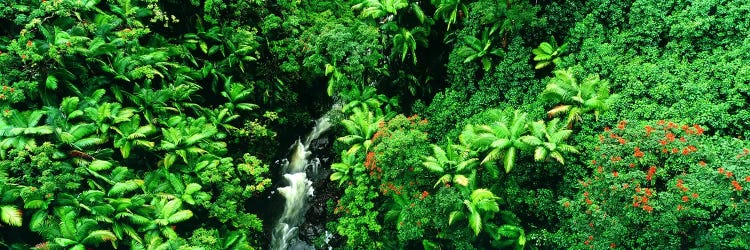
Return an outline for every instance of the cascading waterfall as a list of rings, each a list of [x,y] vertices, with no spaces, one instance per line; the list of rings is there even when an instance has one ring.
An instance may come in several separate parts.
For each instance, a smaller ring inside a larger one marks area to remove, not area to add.
[[[293,152],[288,161],[285,163],[283,176],[289,186],[282,187],[278,188],[279,193],[285,198],[285,205],[284,210],[272,233],[271,249],[277,250],[294,249],[315,249],[299,239],[298,227],[305,221],[304,216],[308,207],[307,201],[313,194],[312,182],[308,178],[307,170],[312,166],[312,174],[316,174],[320,161],[316,158],[310,159],[311,155],[309,148],[311,142],[316,139],[328,129],[331,125],[326,115],[316,121],[316,125],[308,136],[304,140],[298,139],[293,146]]]

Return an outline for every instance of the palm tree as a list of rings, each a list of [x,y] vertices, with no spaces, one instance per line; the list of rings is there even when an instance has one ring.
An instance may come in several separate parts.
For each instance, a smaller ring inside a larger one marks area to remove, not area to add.
[[[353,114],[347,119],[342,120],[341,123],[347,131],[348,135],[336,139],[346,145],[350,145],[350,151],[355,147],[364,147],[365,151],[368,151],[372,143],[372,138],[378,129],[378,124],[384,121],[383,115],[373,113],[366,108],[362,109],[358,108],[353,108]]]
[[[472,191],[469,199],[464,199],[463,202],[465,209],[461,209],[454,211],[449,214],[449,225],[456,221],[464,218],[468,218],[469,227],[474,233],[476,237],[483,228],[483,220],[493,217],[495,213],[500,211],[499,206],[497,202],[500,198],[496,196],[488,189],[476,189]]]
[[[195,119],[185,119],[179,116],[174,116],[167,122],[168,128],[161,128],[163,138],[160,143],[160,149],[167,151],[162,162],[167,169],[175,162],[178,156],[182,159],[184,163],[192,163],[191,159],[197,155],[209,153],[206,149],[204,149],[202,143],[207,142],[213,136],[218,133],[217,128],[211,124],[206,122],[206,118],[202,117]],[[217,143],[212,143],[213,146],[226,147],[225,143],[219,143],[223,145],[214,145]]]
[[[553,36],[550,43],[546,42],[542,42],[538,47],[532,50],[532,53],[536,56],[532,59],[537,62],[534,69],[541,69],[550,65],[556,66],[561,63],[561,54],[565,52],[567,48],[567,43],[563,43],[562,45],[558,46],[556,41]]]
[[[435,187],[440,184],[447,184],[450,182],[460,182],[465,178],[465,174],[468,174],[474,171],[479,164],[479,160],[476,156],[476,152],[472,151],[468,146],[460,144],[455,145],[449,140],[444,149],[439,146],[434,144],[432,145],[433,153],[432,155],[423,157],[423,166],[434,173],[443,174],[435,184]]]
[[[408,0],[362,0],[351,8],[357,10],[361,9],[362,11],[360,15],[364,17],[370,17],[374,19],[378,19],[384,17],[396,15],[398,10],[407,7],[409,4]]]
[[[559,104],[547,112],[549,116],[555,116],[566,113],[568,114],[566,122],[570,128],[575,121],[582,121],[581,114],[591,112],[593,112],[597,121],[600,113],[608,110],[616,101],[620,96],[616,94],[610,94],[609,86],[609,82],[605,80],[601,80],[598,75],[591,76],[587,78],[579,85],[576,79],[570,70],[558,70],[554,71],[555,77],[550,80],[545,89],[541,94],[541,98],[546,101]]]
[[[155,142],[145,139],[149,136],[157,132],[156,128],[152,125],[148,124],[141,126],[140,121],[140,115],[135,115],[127,122],[122,123],[117,127],[112,128],[117,134],[114,139],[114,147],[119,148],[124,159],[127,159],[130,155],[131,149],[135,146],[151,149],[155,146]]]
[[[54,240],[54,245],[65,248],[72,249],[84,249],[87,247],[93,247],[97,246],[101,243],[108,241],[114,243],[117,238],[110,230],[97,230],[99,224],[96,220],[85,217],[80,217],[79,213],[75,211],[73,207],[69,206],[62,206],[55,209],[55,213],[60,220],[59,227],[59,235]]]
[[[229,110],[233,114],[236,108],[240,110],[251,111],[256,109],[260,107],[256,104],[245,102],[251,98],[253,93],[253,88],[242,84],[238,83],[232,81],[231,76],[227,77],[222,76],[225,82],[224,85],[224,91],[220,91],[222,96],[228,99],[228,103],[225,105]]]
[[[437,8],[435,13],[435,17],[439,17],[446,21],[447,25],[447,30],[450,30],[451,25],[456,22],[460,18],[464,15],[468,14],[467,5],[461,0],[432,0],[432,4],[436,6]]]
[[[416,51],[418,42],[423,46],[427,46],[427,41],[426,37],[428,32],[422,27],[416,27],[411,30],[404,28],[400,28],[398,33],[392,37],[393,47],[393,53],[399,53],[402,62],[405,61],[406,56],[410,53],[412,56],[412,61],[415,66],[417,62]]]
[[[492,110],[489,115],[496,121],[489,125],[467,125],[461,135],[462,140],[473,148],[481,152],[488,151],[480,164],[490,164],[499,159],[503,159],[503,166],[507,174],[513,167],[519,150],[525,150],[541,143],[540,139],[532,135],[527,135],[528,130],[528,126],[526,118],[527,114],[517,110],[513,111],[509,110],[502,111],[496,110]]]
[[[378,109],[384,104],[386,104],[386,110],[393,109],[392,107],[397,106],[398,102],[396,97],[389,98],[383,94],[377,94],[377,88],[370,86],[365,86],[361,88],[357,87],[352,88],[343,98],[348,102],[342,107],[341,111],[345,114],[350,114],[354,108],[365,109]]]
[[[357,176],[365,172],[365,167],[362,162],[357,156],[357,151],[358,153],[360,147],[356,145],[349,150],[343,150],[341,153],[341,162],[333,163],[330,168],[334,171],[330,176],[330,181],[338,181],[340,187],[344,183],[354,180]]]
[[[578,150],[573,146],[566,144],[565,140],[572,134],[572,130],[565,128],[559,124],[560,120],[556,118],[546,123],[542,121],[535,122],[530,125],[531,133],[538,138],[543,138],[546,140],[535,146],[534,159],[537,161],[547,160],[548,158],[552,158],[564,165],[564,160],[563,153],[578,153]]]
[[[0,142],[0,157],[5,158],[9,148],[13,148],[22,149],[28,146],[36,146],[36,138],[39,136],[52,134],[54,131],[52,127],[48,125],[39,125],[40,120],[44,115],[44,111],[40,110],[33,111],[25,111],[21,112],[13,111],[14,114],[7,118],[0,118],[0,135],[3,139]]]
[[[142,221],[143,229],[145,230],[146,238],[151,238],[161,234],[168,239],[176,239],[178,236],[171,226],[177,223],[190,219],[193,215],[192,211],[184,209],[181,210],[182,206],[182,201],[179,199],[168,200],[163,198],[161,199],[155,199],[150,203],[154,209],[152,211],[153,219],[148,219],[148,221]]]
[[[466,45],[458,49],[458,54],[465,58],[464,63],[468,63],[476,60],[480,60],[482,64],[485,71],[489,71],[491,65],[491,61],[488,55],[502,56],[503,50],[500,48],[492,48],[492,41],[490,37],[493,33],[489,28],[484,28],[482,35],[481,40],[473,36],[465,36],[464,41]]]

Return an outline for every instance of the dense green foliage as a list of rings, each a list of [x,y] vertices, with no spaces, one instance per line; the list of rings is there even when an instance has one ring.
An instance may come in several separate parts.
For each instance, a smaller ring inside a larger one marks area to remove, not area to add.
[[[286,156],[286,144],[303,133],[316,117],[332,108],[331,174],[321,181],[332,181],[338,190],[327,190],[326,227],[332,238],[321,235],[313,241],[318,248],[366,249],[631,248],[635,249],[749,248],[748,161],[749,90],[750,2],[738,0],[661,1],[569,0],[535,1],[505,0],[337,0],[315,1],[265,0],[222,1],[212,0],[6,0],[0,8],[0,247],[15,249],[131,248],[136,249],[255,249],[268,247],[269,229],[281,209],[267,206],[265,200],[279,184],[280,166],[272,162]]]

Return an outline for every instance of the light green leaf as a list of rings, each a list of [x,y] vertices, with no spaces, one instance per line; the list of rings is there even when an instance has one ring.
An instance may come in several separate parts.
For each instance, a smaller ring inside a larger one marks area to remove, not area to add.
[[[53,75],[48,75],[46,80],[45,82],[45,86],[49,89],[56,90],[58,86],[58,79]]]
[[[2,222],[11,226],[19,227],[22,226],[22,211],[13,206],[5,205],[7,206],[4,206],[0,207],[0,218]]]
[[[93,160],[89,166],[90,169],[94,171],[98,171],[107,170],[111,168],[112,167],[112,163],[108,161],[100,160]]]
[[[178,212],[177,212],[169,216],[168,220],[170,224],[174,224],[180,222],[190,219],[193,215],[193,212],[189,210],[183,210]]]

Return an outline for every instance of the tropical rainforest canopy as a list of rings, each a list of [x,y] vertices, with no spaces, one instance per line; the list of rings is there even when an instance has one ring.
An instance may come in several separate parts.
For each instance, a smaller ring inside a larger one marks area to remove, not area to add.
[[[319,213],[306,217],[325,229],[302,239],[317,249],[595,249],[612,248],[635,249],[750,249],[750,144],[750,110],[750,0],[320,0],[3,0],[0,10],[0,248],[19,249],[269,249],[272,230],[284,207],[275,189],[285,185],[279,160],[289,157],[289,145],[309,132],[316,118],[324,116],[334,125],[321,139],[326,157],[312,207]]]

